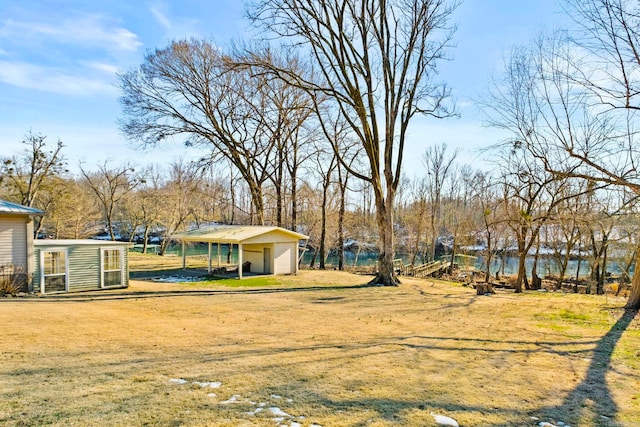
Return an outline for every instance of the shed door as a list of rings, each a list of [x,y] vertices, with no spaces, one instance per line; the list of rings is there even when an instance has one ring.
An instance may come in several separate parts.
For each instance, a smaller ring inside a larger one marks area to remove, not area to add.
[[[263,253],[263,270],[264,274],[271,274],[271,252],[270,248],[265,247]]]

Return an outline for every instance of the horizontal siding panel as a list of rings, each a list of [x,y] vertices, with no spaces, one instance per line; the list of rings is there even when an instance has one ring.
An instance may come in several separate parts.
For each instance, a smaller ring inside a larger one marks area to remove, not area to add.
[[[0,266],[5,265],[12,265],[16,267],[20,267],[26,271],[28,267],[27,259],[28,255],[27,240],[27,220],[23,217],[2,217],[0,220]]]
[[[274,274],[290,274],[295,273],[295,269],[292,269],[292,254],[294,249],[297,249],[297,242],[295,243],[279,243],[275,244],[274,252]]]
[[[68,288],[69,292],[96,290],[100,290],[101,276],[101,247],[99,244],[93,245],[70,245],[69,246],[59,245],[49,247],[40,245],[35,247],[35,267],[33,285],[33,290],[40,293],[40,278],[41,274],[40,255],[42,251],[67,249],[69,270]],[[124,254],[124,261],[123,265],[124,273],[124,281],[123,286],[128,286],[128,261],[127,246],[108,246],[109,249],[121,248]]]
[[[69,291],[79,291],[100,289],[100,246],[73,246],[69,248]]]

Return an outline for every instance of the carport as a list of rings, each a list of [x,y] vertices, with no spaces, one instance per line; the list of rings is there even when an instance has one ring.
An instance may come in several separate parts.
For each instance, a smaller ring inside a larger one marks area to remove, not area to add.
[[[220,244],[238,245],[238,276],[241,280],[243,275],[242,267],[245,262],[250,262],[250,273],[267,274],[296,274],[298,270],[298,244],[300,240],[308,239],[308,236],[278,227],[270,226],[238,226],[222,225],[211,227],[203,228],[175,235],[173,237],[181,241],[182,246],[183,268],[186,268],[186,242],[203,243],[208,243],[208,272],[212,273],[212,245],[217,244],[218,264],[220,266]]]

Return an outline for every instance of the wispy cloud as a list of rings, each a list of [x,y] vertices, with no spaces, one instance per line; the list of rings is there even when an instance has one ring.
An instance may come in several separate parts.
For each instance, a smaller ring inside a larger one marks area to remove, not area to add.
[[[158,2],[150,7],[150,12],[163,29],[167,38],[181,38],[198,35],[201,23],[198,19],[170,18],[168,17],[172,16],[169,5],[165,2]]]
[[[118,20],[105,14],[70,12],[63,16],[54,11],[48,14],[35,15],[33,19],[24,16],[0,19],[0,82],[17,87],[69,95],[115,94],[116,90],[113,84],[114,74],[119,70],[117,64],[136,54],[142,43],[137,35],[120,24]]]
[[[117,89],[102,78],[89,77],[86,72],[69,73],[67,70],[58,69],[54,67],[40,66],[23,62],[0,61],[0,81],[7,84],[23,88],[39,90],[68,95],[85,95],[106,94],[113,95],[117,93]]]
[[[69,45],[89,46],[96,47],[109,51],[115,50],[120,51],[136,51],[142,44],[137,35],[129,30],[118,25],[107,17],[99,14],[76,14],[75,16],[66,18],[61,21],[52,22],[40,21],[19,21],[8,19],[0,21],[0,40],[4,39],[9,43],[34,45],[34,43],[58,43]]]
[[[150,8],[151,12],[154,17],[158,23],[168,31],[172,29],[173,25],[167,16],[165,11],[167,5],[158,3]]]
[[[87,61],[82,64],[88,68],[89,68],[105,74],[113,75],[117,73],[120,69],[115,65],[111,64],[97,61]]]

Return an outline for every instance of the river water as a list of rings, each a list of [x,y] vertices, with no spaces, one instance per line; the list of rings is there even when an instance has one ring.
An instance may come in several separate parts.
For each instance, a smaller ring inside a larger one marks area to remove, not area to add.
[[[504,258],[495,256],[492,260],[490,271],[492,275],[499,271],[501,275],[512,275],[517,274],[518,264],[518,258],[514,256],[508,256]],[[345,266],[373,266],[377,261],[378,253],[366,252],[357,253],[345,250]],[[559,270],[555,261],[548,257],[541,257],[538,261],[538,275],[543,276],[551,274],[558,274]],[[206,255],[208,251],[207,244],[187,245],[187,255]],[[609,260],[606,271],[614,275],[620,275],[622,270],[615,260]],[[573,259],[568,262],[566,277],[575,277],[578,266],[578,261]],[[327,257],[325,262],[328,268],[338,265],[337,253],[332,252]],[[590,275],[590,268],[586,260],[581,260],[579,276],[583,277]],[[306,251],[302,256],[301,266],[309,266],[313,256],[313,251]],[[181,256],[181,245],[169,246],[166,252],[172,255]],[[237,245],[233,245],[230,263],[238,262]],[[229,249],[228,245],[221,245],[221,258],[226,261]],[[479,270],[484,270],[484,262],[483,257],[478,257],[474,267]],[[397,253],[396,258],[403,259],[404,263],[408,264],[410,259],[408,254]],[[526,261],[526,267],[529,275],[533,264],[533,257],[528,257]],[[217,259],[217,245],[212,245],[212,259]],[[319,266],[319,259],[315,258],[315,266]]]

